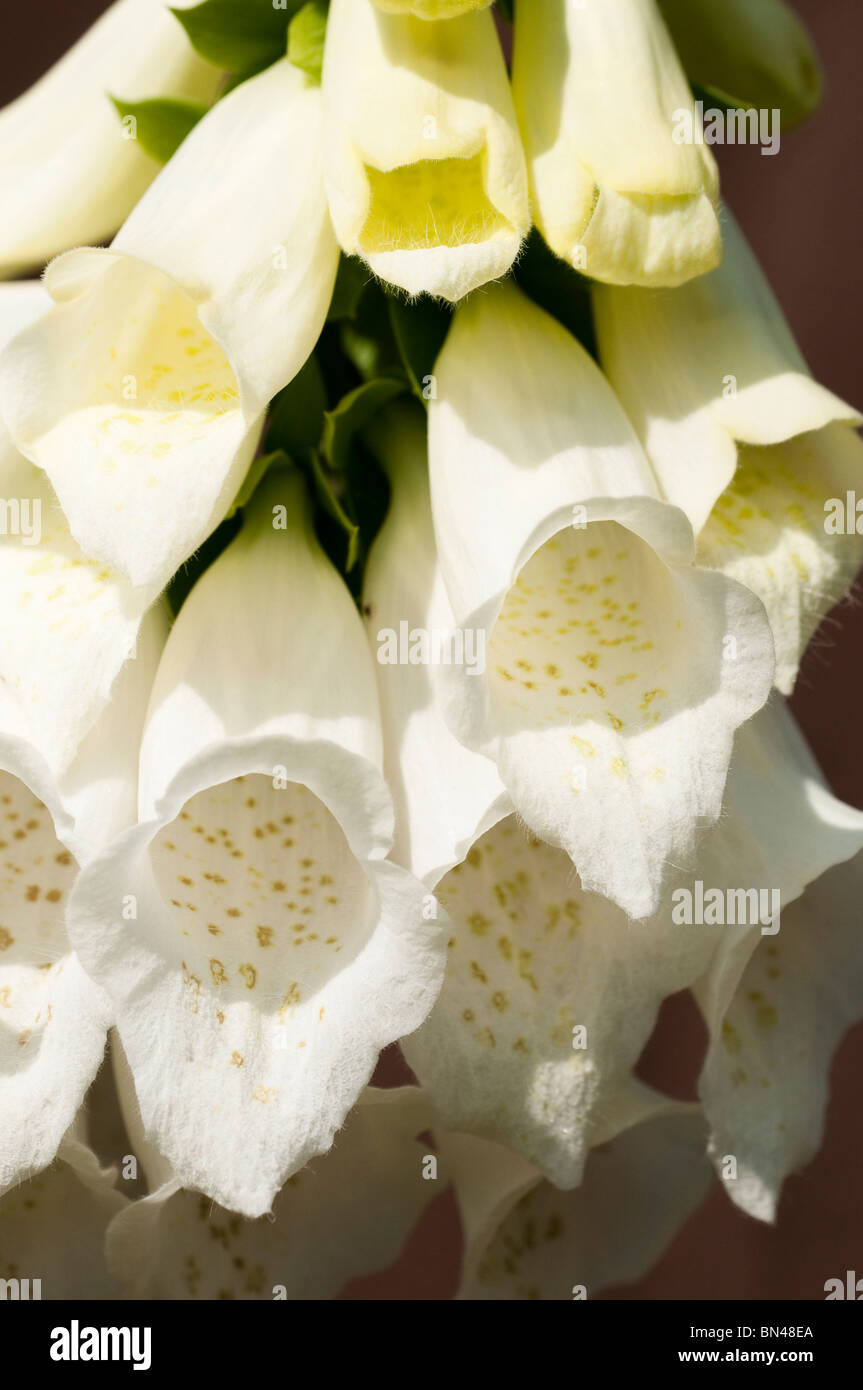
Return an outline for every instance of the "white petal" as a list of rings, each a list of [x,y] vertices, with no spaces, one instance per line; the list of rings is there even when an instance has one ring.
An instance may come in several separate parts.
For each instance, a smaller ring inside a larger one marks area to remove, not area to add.
[[[703,143],[678,143],[673,136],[679,112],[694,120],[693,100],[671,40],[653,0],[602,0],[602,4],[579,4],[572,0],[545,0],[540,4],[522,4],[516,17],[513,68],[514,95],[528,162],[532,201],[537,224],[552,250],[595,279],[620,284],[677,285],[716,266],[722,251],[717,213],[718,176],[713,158]]]
[[[327,115],[327,182],[332,219],[343,250],[364,258],[375,273],[413,294],[426,291],[453,301],[507,272],[530,225],[525,167],[504,61],[491,15],[477,10],[435,25],[409,15],[386,14],[369,0],[334,0],[329,12],[323,78]]]
[[[23,715],[21,705],[0,684],[0,769],[20,780],[36,799],[46,806],[60,841],[82,865],[136,818],[137,764],[142,726],[156,666],[167,633],[167,615],[161,603],[147,614],[141,628],[136,658],[127,662],[114,687],[113,696],[68,765],[61,769],[48,763],[38,732]]]
[[[0,534],[0,577],[7,600],[0,615],[0,675],[4,690],[0,720],[6,734],[18,733],[36,747],[55,778],[64,777],[84,738],[100,718],[121,668],[134,651],[144,615],[156,592],[132,587],[108,567],[85,556],[71,536],[68,524],[47,478],[15,450],[0,423],[0,490],[3,494]],[[0,286],[0,344],[43,315],[52,302],[40,282],[21,282]],[[144,648],[152,648],[164,634],[164,616],[154,614],[141,638]],[[130,683],[139,691],[146,678],[137,677]],[[132,699],[128,681],[123,700]]]
[[[182,1190],[171,1180],[146,1199],[130,1205],[113,1221],[106,1244],[111,1271],[132,1297],[152,1299],[255,1299],[318,1300],[335,1298],[346,1281],[387,1268],[396,1258],[428,1201],[442,1188],[444,1175],[439,1170],[436,1182],[423,1180],[423,1160],[427,1146],[415,1142],[415,1135],[429,1124],[420,1093],[413,1088],[365,1091],[328,1153],[292,1177],[276,1197],[271,1217],[250,1222],[219,1207],[200,1194]]]
[[[42,264],[59,252],[81,243],[103,241],[113,234],[160,168],[127,134],[110,99],[111,95],[130,101],[166,96],[203,101],[212,100],[224,75],[195,54],[182,28],[161,0],[117,0],[48,73],[0,114],[0,203],[4,207],[0,240],[0,273],[10,276]]]
[[[0,348],[5,347],[17,333],[35,321],[51,307],[51,299],[40,280],[24,280],[0,284]]]
[[[863,871],[863,814],[832,797],[790,715],[777,703],[747,727],[729,778],[729,827],[714,833],[715,857],[704,869],[707,882],[749,887],[772,887],[782,900],[778,931],[721,929],[716,956],[695,991],[713,1037],[699,1087],[712,1130],[711,1153],[732,1200],[755,1217],[772,1221],[784,1177],[812,1157],[820,1144],[830,1059],[843,1031],[863,1014],[863,983],[858,950],[860,876]],[[737,1177],[731,1177],[722,1160],[728,1155],[737,1159]]]
[[[428,490],[423,416],[409,407],[397,406],[385,414],[370,440],[389,477],[391,489],[390,511],[368,557],[363,604],[369,636],[375,655],[385,737],[385,773],[396,804],[396,834],[392,858],[433,887],[448,869],[461,861],[476,836],[512,809],[493,762],[458,743],[444,722],[429,664],[409,661],[410,634],[453,634],[455,625],[437,561]],[[395,664],[386,659],[393,636],[405,647]]]
[[[0,772],[0,1192],[49,1164],[75,1116],[102,1057],[109,1014],[107,1001],[84,973],[69,944],[65,921],[68,900],[78,866],[68,848],[57,836],[50,812],[25,784],[7,772]]]
[[[646,922],[634,924],[609,900],[580,890],[569,857],[528,835],[511,816],[477,840],[464,862],[445,876],[435,890],[450,919],[447,971],[442,993],[425,1025],[401,1043],[407,1060],[449,1129],[466,1131],[502,1143],[524,1156],[557,1186],[568,1190],[580,1183],[590,1147],[614,1133],[613,1105],[651,1034],[661,999],[691,984],[708,962],[713,942],[695,930],[683,937],[665,912]]]
[[[447,718],[462,743],[494,757],[517,811],[538,836],[570,853],[586,889],[604,893],[636,917],[656,911],[664,865],[693,849],[696,820],[718,816],[734,730],[766,700],[773,672],[772,641],[762,605],[740,586],[692,566],[693,537],[682,513],[656,499],[654,479],[625,416],[595,365],[576,341],[510,285],[496,287],[459,310],[436,367],[439,399],[431,403],[429,443],[432,503],[442,571],[458,625],[488,638],[486,678],[478,679],[454,667],[440,670],[448,690]],[[727,637],[735,641],[735,660],[724,660]]]
[[[78,864],[83,864],[135,818],[137,755],[146,704],[166,624],[159,608],[145,618],[136,659],[129,662],[116,683],[114,697],[60,778],[47,762],[38,742],[7,721],[6,702],[0,704],[0,1190],[48,1164],[80,1105],[102,1057],[111,1010],[107,998],[83,971],[68,936],[67,907]]]
[[[444,944],[438,924],[424,920],[423,887],[385,858],[392,836],[392,806],[379,769],[380,741],[372,665],[359,616],[344,585],[318,547],[298,476],[276,475],[262,488],[238,538],[197,585],[178,616],[159,675],[142,752],[142,824],[120,839],[81,876],[73,905],[73,938],[90,974],[111,994],[149,1137],[174,1165],[180,1181],[251,1217],[265,1212],[282,1182],[328,1145],[369,1076],[381,1048],[421,1023],[440,988]],[[273,506],[287,508],[287,529],[273,529]]]
[[[468,1242],[460,1298],[487,1300],[565,1300],[593,1296],[611,1285],[634,1281],[650,1268],[678,1229],[706,1195],[711,1172],[704,1158],[704,1124],[695,1108],[657,1100],[652,1117],[631,1128],[591,1156],[581,1188],[563,1193],[541,1178],[496,1145],[462,1135],[441,1135],[441,1148],[453,1174]]]
[[[863,482],[863,444],[855,432],[838,423],[767,449],[741,445],[735,477],[718,500],[698,539],[698,563],[717,569],[751,589],[764,603],[773,631],[777,660],[775,684],[786,695],[794,688],[800,659],[821,620],[852,582],[863,561],[863,539],[856,532],[855,491]],[[853,499],[850,529],[846,512],[849,493]],[[832,525],[836,512],[842,527]]]
[[[196,127],[124,226],[110,250],[78,250],[51,264],[44,280],[57,306],[7,348],[0,377],[0,398],[16,447],[48,473],[78,543],[87,554],[110,565],[137,586],[161,586],[221,519],[239,487],[255,449],[262,411],[270,398],[296,374],[314,345],[330,302],[338,251],[329,225],[321,169],[321,95],[308,78],[285,60],[237,88]]]
[[[698,1088],[712,1129],[710,1152],[731,1199],[748,1214],[765,1221],[774,1221],[782,1184],[788,1174],[804,1166],[816,1153],[822,1142],[831,1058],[845,1030],[863,1018],[863,968],[860,950],[860,897],[863,884],[863,859],[859,856],[830,870],[784,910],[779,935],[761,938],[722,1017],[707,1019],[714,1024],[713,1039]],[[729,1176],[727,1156],[736,1158],[736,1176]]]
[[[116,678],[135,647],[143,615],[156,595],[149,589],[135,589],[103,563],[86,558],[73,538],[46,475],[24,459],[3,437],[0,426],[0,463],[6,523],[0,531],[0,582],[5,596],[0,616],[0,678],[20,714],[21,725],[58,777],[66,771],[84,738],[105,707]]]
[[[423,1026],[401,1046],[448,1128],[480,1135],[515,1149],[562,1189],[579,1183],[588,1150],[610,1131],[615,1098],[649,1039],[662,999],[695,983],[710,968],[715,993],[709,1007],[719,1018],[760,934],[760,928],[682,924],[676,909],[680,889],[694,896],[698,879],[706,889],[777,890],[782,906],[791,902],[823,871],[859,849],[863,816],[836,802],[822,784],[789,716],[777,701],[738,730],[721,820],[702,838],[696,863],[686,875],[674,874],[660,908],[651,919],[636,925],[608,900],[579,890],[568,856],[526,835],[512,817],[479,837],[462,864],[443,877],[436,891],[450,919],[447,973],[440,998]]]
[[[673,293],[597,286],[594,291],[595,322],[603,367],[640,437],[668,499],[685,510],[698,533],[731,480],[738,462],[735,441],[770,446],[837,421],[859,425],[861,416],[811,379],[767,281],[729,212],[724,210],[725,254],[721,268]]]
[[[0,1278],[30,1279],[29,1297],[47,1300],[115,1300],[120,1292],[107,1270],[104,1253],[105,1230],[112,1218],[127,1201],[113,1186],[114,1172],[100,1169],[95,1154],[79,1141],[71,1137],[66,1140],[53,1166],[0,1197]],[[34,1290],[33,1279],[42,1280],[38,1293]]]
[[[721,885],[778,889],[783,907],[799,897],[810,884],[831,867],[852,857],[861,846],[862,814],[838,801],[829,790],[785,703],[774,695],[764,709],[738,731],[726,789],[724,814],[700,845],[697,869],[705,883]],[[749,954],[754,943],[750,932],[742,947]],[[719,939],[729,942],[733,933],[722,930]],[[754,934],[760,940],[760,928]]]

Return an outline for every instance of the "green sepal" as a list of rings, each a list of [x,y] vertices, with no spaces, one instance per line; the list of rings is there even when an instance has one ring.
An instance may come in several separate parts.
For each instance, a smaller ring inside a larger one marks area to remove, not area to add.
[[[320,84],[321,78],[328,11],[328,0],[308,0],[291,20],[288,28],[287,57],[292,64],[305,72]]]
[[[159,162],[165,164],[171,158],[189,133],[210,108],[207,104],[172,98],[156,98],[133,102],[111,96],[111,100],[121,121],[131,116],[135,123],[135,140],[146,153]]]
[[[407,385],[403,377],[383,376],[364,383],[343,397],[334,409],[325,413],[321,442],[321,450],[328,465],[337,472],[344,469],[347,459],[348,448],[353,437],[369,423],[373,416],[389,402],[406,391]]]
[[[390,322],[401,360],[415,394],[425,407],[432,395],[432,380],[436,360],[442,348],[452,320],[452,308],[428,296],[409,302],[393,294],[387,299]]]
[[[282,449],[290,455],[298,456],[307,449],[318,446],[322,435],[327,404],[326,387],[317,354],[313,352],[298,374],[274,399],[271,405],[265,438],[265,447],[270,450]]]
[[[196,51],[213,64],[233,72],[259,71],[285,56],[288,24],[303,0],[285,0],[284,7],[277,8],[268,0],[204,0],[202,4],[189,9],[172,9]]]

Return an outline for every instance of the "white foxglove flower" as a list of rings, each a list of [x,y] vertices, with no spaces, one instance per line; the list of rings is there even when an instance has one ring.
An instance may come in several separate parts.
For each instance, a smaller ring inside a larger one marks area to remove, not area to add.
[[[603,376],[575,339],[511,285],[497,286],[460,308],[436,366],[438,398],[429,404],[430,488],[440,564],[457,624],[486,642],[487,673],[479,677],[457,667],[440,669],[448,688],[445,717],[461,742],[494,758],[517,811],[540,838],[568,851],[586,889],[602,893],[639,918],[656,911],[664,866],[692,851],[697,819],[718,816],[735,729],[765,702],[773,676],[772,644],[763,608],[744,587],[693,566],[693,536],[683,513],[659,500],[657,485],[632,428]]]
[[[694,119],[693,97],[655,0],[607,0],[586,4],[573,0],[520,3],[516,15],[512,86],[527,158],[534,217],[546,241],[557,254],[595,279],[616,284],[676,285],[715,267],[722,253],[718,216],[718,175],[713,157],[704,144],[680,143],[674,139],[675,114],[684,111]]]
[[[146,705],[166,625],[160,608],[143,622],[136,659],[128,663],[115,684],[114,698],[86,736],[72,761],[59,772],[46,761],[45,741],[40,741],[39,700],[34,698],[27,719],[14,693],[0,680],[0,1038],[0,1192],[50,1163],[101,1061],[110,1014],[108,999],[83,971],[68,936],[67,912],[77,870],[135,817],[137,753]],[[53,648],[47,622],[34,642],[42,674],[63,653],[62,640]]]
[[[180,24],[161,0],[117,0],[39,82],[0,113],[0,202],[4,208],[0,235],[0,274],[7,276],[38,267],[53,256],[78,244],[103,242],[115,232],[159,171],[159,166],[123,128],[110,96],[133,101],[163,96],[204,101],[214,98],[224,74],[197,56]],[[191,0],[179,0],[178,8],[185,8]]]
[[[741,937],[722,928],[716,958],[695,991],[711,1033],[711,1043],[698,1088],[712,1132],[709,1150],[730,1197],[739,1207],[761,1220],[774,1220],[784,1177],[813,1158],[822,1139],[831,1057],[845,1030],[863,1018],[863,966],[860,949],[860,898],[863,887],[863,813],[837,800],[828,789],[791,717],[777,713],[771,725],[761,722],[760,762],[749,761],[750,793],[755,811],[757,798],[762,798],[762,813],[754,816],[749,838],[760,838],[764,862],[761,879],[782,882],[781,849],[774,839],[777,820],[787,835],[786,856],[795,853],[802,872],[796,889],[782,896],[781,929],[766,935],[756,928]],[[805,802],[805,814],[794,822],[787,812],[793,798]],[[727,846],[729,863],[740,848],[732,842]],[[763,794],[772,780],[776,791],[767,801]]]
[[[719,6],[712,0],[660,0],[661,9],[688,75],[695,84],[721,94],[730,105],[781,111],[782,125],[787,128],[806,117],[818,106],[823,86],[817,58],[804,25],[785,0],[726,0]]]
[[[328,221],[321,169],[321,91],[301,70],[283,60],[234,90],[198,124],[129,218],[109,250],[75,250],[50,265],[44,281],[57,306],[7,348],[0,374],[0,395],[9,430],[22,453],[46,471],[81,548],[140,587],[161,586],[221,519],[239,488],[255,448],[262,413],[271,397],[295,375],[314,346],[329,304],[339,254]]]
[[[742,967],[762,928],[680,924],[675,908],[681,888],[692,896],[698,881],[724,893],[739,886],[765,894],[777,893],[783,909],[832,866],[856,852],[862,819],[813,786],[809,764],[788,755],[790,716],[771,704],[738,732],[721,819],[702,839],[693,869],[672,881],[655,916],[635,925],[608,899],[579,890],[567,855],[527,834],[512,816],[478,837],[461,864],[444,876],[434,889],[449,918],[449,950],[444,988],[426,1023],[402,1044],[407,1059],[449,1128],[479,1134],[519,1152],[561,1189],[579,1184],[589,1149],[615,1132],[614,1103],[649,1039],[662,999],[690,986],[712,969],[715,954]]]
[[[362,257],[376,274],[415,295],[424,291],[455,301],[474,288],[507,273],[530,226],[525,166],[504,62],[491,14],[474,11],[435,25],[407,15],[386,14],[370,0],[333,0],[329,13],[322,83],[327,111],[327,183],[331,216],[344,251]]]
[[[82,741],[102,713],[118,674],[135,647],[140,624],[155,594],[132,586],[102,563],[87,558],[73,539],[46,475],[17,453],[0,423],[0,578],[5,600],[0,611],[0,675],[6,732],[15,729],[37,749],[56,778],[65,774]],[[38,282],[0,284],[0,343],[40,317],[52,303]]]
[[[390,512],[370,552],[366,568],[363,607],[376,664],[384,732],[384,767],[396,807],[396,833],[392,857],[433,887],[448,869],[460,862],[478,834],[512,809],[493,761],[460,745],[443,721],[437,702],[433,660],[458,654],[455,624],[438,565],[429,500],[424,419],[420,410],[400,404],[390,408],[375,429],[370,441],[388,476],[391,490]],[[483,653],[472,653],[477,666]]]
[[[17,1280],[20,1299],[113,1301],[120,1296],[120,1289],[108,1272],[104,1252],[105,1235],[112,1218],[126,1205],[127,1199],[114,1187],[115,1170],[101,1168],[96,1156],[77,1134],[78,1126],[64,1139],[53,1165],[34,1176],[27,1172],[20,1184],[0,1197],[0,1279]]]
[[[271,1217],[250,1221],[215,1205],[209,1198],[183,1188],[170,1175],[144,1199],[125,1206],[110,1225],[106,1247],[109,1268],[130,1297],[152,1299],[322,1300],[335,1298],[347,1281],[385,1269],[394,1262],[427,1204],[443,1188],[446,1175],[435,1166],[435,1181],[423,1176],[428,1151],[414,1137],[429,1126],[428,1108],[417,1088],[407,1087],[395,1090],[366,1089],[328,1152],[292,1177],[276,1196]]]
[[[826,525],[825,504],[857,488],[863,475],[863,446],[851,427],[862,423],[859,414],[811,378],[772,292],[735,222],[726,214],[725,258],[721,269],[672,293],[597,287],[593,298],[602,364],[645,446],[667,498],[686,512],[699,536],[699,562],[724,570],[754,590],[766,605],[777,647],[777,684],[786,694],[793,685],[800,657],[823,614],[847,587],[863,559],[863,547],[855,534],[832,534]]]
[[[497,1145],[476,1137],[435,1131],[452,1175],[465,1233],[465,1254],[459,1298],[470,1300],[556,1300],[589,1299],[610,1286],[635,1280],[647,1271],[706,1195],[711,1173],[704,1156],[704,1125],[696,1107],[668,1101],[645,1089],[645,1118],[591,1155],[581,1187],[571,1193],[558,1190],[531,1165]]]
[[[381,1048],[422,1023],[441,985],[445,945],[419,882],[385,858],[393,838],[393,807],[380,770],[381,734],[372,663],[360,618],[342,581],[318,547],[299,475],[277,473],[259,491],[238,537],[198,583],[178,616],[159,669],[140,758],[140,822],[83,872],[72,903],[73,938],[88,971],[111,997],[149,1137],[172,1163],[179,1181],[250,1217],[266,1212],[283,1181],[326,1148],[370,1076]]]

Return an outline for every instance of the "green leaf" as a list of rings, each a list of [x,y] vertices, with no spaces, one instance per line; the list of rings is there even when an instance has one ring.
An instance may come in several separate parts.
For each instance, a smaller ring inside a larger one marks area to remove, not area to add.
[[[329,321],[353,318],[357,312],[358,304],[363,292],[372,279],[372,274],[368,267],[362,260],[341,254],[334,289],[327,317]]]
[[[135,123],[131,128],[134,132],[133,137],[146,153],[161,163],[165,163],[171,158],[188,134],[210,108],[204,104],[181,99],[165,98],[147,99],[133,103],[116,97],[110,97],[122,122],[130,118]]]
[[[597,352],[590,294],[590,281],[550,250],[535,227],[531,232],[524,251],[514,267],[514,277],[524,292],[568,329],[596,359]]]
[[[367,382],[347,394],[332,411],[326,412],[321,440],[322,451],[329,466],[338,472],[343,469],[347,458],[349,444],[356,433],[364,428],[375,414],[387,403],[406,390],[406,382],[400,377],[383,376]]]
[[[415,394],[426,405],[429,398],[434,365],[448,332],[452,318],[452,309],[427,296],[411,303],[394,295],[388,298],[389,317],[401,360]]]
[[[365,286],[357,304],[354,316],[338,325],[341,349],[362,378],[367,381],[383,376],[400,376],[403,371],[401,357],[389,316],[387,296],[377,281],[371,280]]]
[[[317,451],[309,451],[307,458],[318,501],[328,516],[332,519],[343,534],[346,550],[343,565],[347,573],[353,570],[360,556],[361,542],[359,526],[347,512],[338,493],[345,487],[344,480],[340,480],[327,469]]]
[[[497,0],[497,6],[503,19],[507,22],[512,25],[514,20],[514,0]]]
[[[288,32],[287,55],[291,63],[307,73],[319,83],[321,78],[328,9],[328,0],[308,0],[290,21]]]
[[[172,11],[185,30],[194,48],[206,59],[218,66],[233,71],[261,70],[285,55],[288,23],[300,6],[302,0],[286,0],[282,7],[276,8],[270,0],[206,0],[193,8]]]
[[[317,355],[313,353],[295,378],[272,401],[266,436],[266,448],[281,449],[290,455],[299,456],[305,449],[317,447],[321,439],[327,402],[325,383]]]

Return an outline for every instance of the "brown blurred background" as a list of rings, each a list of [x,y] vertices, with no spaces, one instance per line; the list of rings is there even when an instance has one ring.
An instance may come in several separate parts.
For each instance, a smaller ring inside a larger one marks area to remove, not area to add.
[[[817,379],[853,403],[863,407],[863,373],[857,341],[858,322],[863,316],[863,279],[860,268],[863,192],[856,173],[863,140],[863,107],[859,100],[859,54],[863,40],[863,11],[856,0],[792,0],[816,41],[828,82],[822,110],[803,128],[784,134],[779,155],[767,159],[754,147],[716,147],[726,197],[758,254]],[[863,1168],[863,1113],[860,1102],[863,1067],[863,1023],[847,1036],[835,1059],[826,1140],[817,1160],[786,1184],[777,1226],[768,1229],[737,1212],[717,1188],[646,1279],[605,1296],[628,1299],[822,1299],[825,1280],[851,1269],[863,1275],[863,1205],[859,1176]],[[863,694],[863,607],[852,597],[827,619],[804,662],[792,705],[837,795],[863,809],[863,724],[857,722]],[[6,4],[3,20],[5,41],[0,56],[0,104],[5,104],[34,81],[107,6],[103,0],[40,0],[39,5]],[[458,1224],[450,1199],[442,1196],[433,1205],[395,1270],[353,1286],[346,1296],[363,1299],[437,1299],[451,1297],[457,1277]],[[683,1098],[692,1098],[704,1043],[703,1031],[688,998],[669,1001],[643,1061],[644,1076]],[[388,1062],[378,1080],[398,1081],[398,1067]]]

